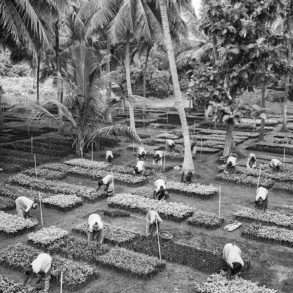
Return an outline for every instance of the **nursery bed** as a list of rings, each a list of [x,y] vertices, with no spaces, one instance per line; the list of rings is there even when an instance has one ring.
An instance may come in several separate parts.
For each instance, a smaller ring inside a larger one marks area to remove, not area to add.
[[[34,288],[22,285],[24,284],[22,283],[18,283],[13,280],[11,280],[7,278],[2,275],[0,275],[0,292],[3,293],[39,293],[37,292],[39,291]]]
[[[224,219],[217,216],[216,214],[210,213],[203,211],[198,210],[194,210],[194,213],[192,217],[188,218],[187,222],[189,225],[201,227],[209,229],[216,229],[221,227],[224,222]]]
[[[52,180],[60,180],[65,178],[66,177],[66,173],[64,172],[58,171],[42,168],[35,168],[37,169],[32,168],[24,171],[23,170],[23,174],[33,177],[42,178]]]
[[[264,142],[259,142],[255,144],[248,147],[247,149],[250,150],[254,150],[258,151],[275,153],[282,154],[284,153],[284,148],[287,155],[293,155],[293,146],[288,144],[284,144],[282,145],[274,143]]]
[[[116,207],[130,210],[135,211],[142,213],[147,213],[148,209],[153,209],[157,210],[160,215],[164,218],[170,219],[176,221],[182,221],[189,217],[193,215],[193,209],[183,204],[174,202],[170,202],[170,203],[147,198],[131,194],[117,194],[107,200],[110,207]]]
[[[46,206],[51,208],[55,208],[64,211],[69,211],[82,205],[83,203],[83,199],[75,195],[71,195],[57,194],[58,195],[53,195],[41,201]]]
[[[13,199],[1,196],[0,197],[0,210],[5,211],[11,210],[15,208],[15,201]]]

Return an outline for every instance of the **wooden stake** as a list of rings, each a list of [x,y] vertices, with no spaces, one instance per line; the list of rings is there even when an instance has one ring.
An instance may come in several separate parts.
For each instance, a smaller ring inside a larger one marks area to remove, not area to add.
[[[218,215],[220,219],[221,216],[221,186],[219,186],[219,196],[218,211]]]
[[[159,253],[159,257],[160,261],[162,260],[161,253],[161,249],[159,236],[159,232],[157,219],[156,218],[156,223],[157,235],[158,249]]]
[[[31,137],[31,153],[33,153],[33,137]]]
[[[258,179],[257,184],[257,190],[258,188],[260,183],[261,171],[261,167],[260,167]]]
[[[93,152],[93,141],[91,144],[91,159],[93,162],[94,157]]]
[[[40,210],[41,224],[43,228],[44,225],[43,215],[42,204],[42,200],[40,192],[39,192],[38,196],[39,194],[39,200]]]
[[[60,293],[63,293],[63,271],[61,271],[60,280]]]
[[[35,175],[37,179],[37,167],[36,158],[36,154],[34,154],[34,163]]]
[[[200,158],[202,155],[202,153],[203,141],[201,137],[201,141],[200,154]]]
[[[166,159],[165,152],[163,152],[163,171],[165,171],[166,165]]]

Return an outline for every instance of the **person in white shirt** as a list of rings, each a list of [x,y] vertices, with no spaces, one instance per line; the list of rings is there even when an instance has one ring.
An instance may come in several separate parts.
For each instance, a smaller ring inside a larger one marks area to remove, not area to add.
[[[138,160],[145,160],[146,155],[146,151],[145,151],[144,147],[141,146],[138,148],[137,155]]]
[[[160,200],[162,199],[166,200],[168,197],[168,193],[166,189],[166,183],[163,179],[159,179],[154,182],[155,188],[153,195],[153,198],[156,199]]]
[[[108,174],[103,178],[98,180],[98,186],[97,191],[104,185],[105,187],[104,192],[108,194],[106,195],[112,195],[114,191],[114,178],[112,174]]]
[[[250,153],[246,164],[247,169],[255,169],[256,167],[256,155],[252,153]]]
[[[156,165],[160,166],[161,168],[163,165],[163,155],[164,155],[163,151],[158,150],[156,151],[155,151],[153,159],[153,164]]]
[[[258,189],[257,187],[255,202],[255,207],[263,210],[266,211],[268,207],[268,189],[262,186],[261,185]]]
[[[166,142],[168,152],[169,151],[174,151],[175,149],[175,141],[171,139],[167,139]]]
[[[244,267],[244,262],[241,255],[241,249],[236,245],[231,243],[227,243],[224,247],[223,252],[223,259],[228,267],[228,277],[230,277],[234,275],[239,274]]]
[[[280,170],[282,166],[282,162],[279,160],[275,158],[273,158],[270,162],[269,164],[270,168],[274,170],[275,171],[280,171]]]
[[[36,283],[38,287],[38,289],[42,289],[42,285],[40,283],[43,278],[44,278],[44,288],[41,292],[48,292],[50,287],[50,280],[51,276],[50,274],[52,263],[52,258],[49,254],[45,253],[40,253],[33,261],[31,264],[31,268],[29,269],[25,272],[26,276],[26,278],[24,282],[24,285],[26,285],[31,282],[32,282],[35,277],[37,277],[37,279]]]
[[[237,160],[237,156],[233,154],[230,154],[226,162],[225,169],[224,173],[225,172],[233,171],[235,169]]]
[[[160,230],[160,225],[162,222],[162,220],[158,213],[154,210],[150,209],[152,210],[149,210],[146,216],[146,235],[149,236],[151,235],[152,237],[156,235]]]
[[[114,157],[114,156],[111,150],[107,150],[106,153],[106,161],[110,163],[113,161]]]
[[[26,218],[30,217],[30,210],[32,209],[36,209],[38,205],[35,201],[31,199],[24,196],[20,196],[15,200],[16,208],[17,215],[21,217]]]
[[[92,241],[96,241],[97,243],[97,245],[101,245],[103,243],[104,237],[104,225],[100,215],[96,214],[91,214],[88,218],[88,243],[89,245]]]
[[[145,169],[144,166],[144,161],[140,160],[138,162],[137,160],[136,166],[134,168],[134,174],[137,175],[143,175]]]

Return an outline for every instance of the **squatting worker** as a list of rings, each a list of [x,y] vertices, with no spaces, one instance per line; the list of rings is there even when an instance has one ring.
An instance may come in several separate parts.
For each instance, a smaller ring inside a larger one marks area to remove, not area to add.
[[[156,165],[160,166],[161,168],[163,165],[163,153],[164,155],[163,151],[158,150],[156,151],[155,151],[153,159],[153,164]]]
[[[187,171],[185,174],[184,170],[181,174],[181,182],[185,183],[190,184],[192,183],[192,179],[193,175],[192,171]]]
[[[228,267],[228,277],[230,277],[239,273],[240,273],[244,266],[244,262],[241,256],[241,249],[236,245],[231,243],[227,243],[224,247],[223,252],[223,259]]]
[[[256,155],[254,153],[250,153],[246,164],[247,169],[255,169],[256,167]]]
[[[175,149],[175,141],[171,139],[167,139],[166,142],[168,152],[169,151],[174,151]]]
[[[100,186],[105,186],[104,192],[108,193],[106,194],[108,195],[112,195],[114,191],[114,178],[112,174],[108,174],[103,178],[98,180],[98,186],[97,191],[102,187]]]
[[[268,189],[262,186],[258,187],[256,193],[255,206],[256,208],[263,209],[265,211],[268,207],[268,193],[269,193]]]
[[[113,161],[114,157],[114,156],[111,150],[107,150],[106,153],[106,161],[110,163]]]
[[[144,147],[140,146],[138,149],[137,154],[137,158],[140,160],[145,160],[146,155],[146,151],[145,151]]]
[[[232,154],[230,154],[226,162],[225,168],[225,172],[233,171],[235,169],[236,165],[237,159],[236,155]]]
[[[49,291],[51,274],[50,274],[52,263],[52,258],[49,254],[45,253],[40,253],[37,257],[31,264],[31,268],[26,271],[25,274],[26,274],[26,278],[24,282],[24,286],[30,283],[36,278],[37,278],[36,284],[42,291],[47,293]],[[44,287],[40,284],[43,278],[44,282]]]
[[[150,209],[152,210],[149,210],[146,216],[146,234],[147,236],[151,235],[152,237],[156,235],[160,230],[160,225],[162,222],[162,220],[157,211]]]
[[[164,199],[165,201],[168,197],[168,193],[166,189],[166,184],[165,180],[161,179],[159,179],[154,182],[155,188],[153,195],[154,199],[158,199],[159,200]]]
[[[134,174],[137,175],[142,175],[144,172],[144,161],[140,160],[138,162],[137,160],[136,166],[134,168]]]
[[[104,225],[100,215],[96,214],[91,214],[88,219],[88,243],[89,245],[92,241],[96,241],[97,245],[101,245],[103,243],[104,237]]]
[[[36,209],[38,205],[35,201],[31,199],[24,196],[20,196],[15,200],[16,208],[17,215],[24,218],[28,218],[30,215],[31,208],[32,209]]]
[[[282,163],[279,159],[273,158],[270,162],[269,164],[270,168],[274,170],[275,171],[280,171],[281,167],[282,167]]]

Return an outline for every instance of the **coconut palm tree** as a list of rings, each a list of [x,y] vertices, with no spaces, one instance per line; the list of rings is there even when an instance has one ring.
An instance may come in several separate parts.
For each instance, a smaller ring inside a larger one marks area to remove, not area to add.
[[[168,56],[173,85],[174,93],[176,100],[176,107],[178,111],[181,123],[184,141],[184,160],[182,169],[184,177],[189,172],[194,172],[194,165],[191,150],[191,145],[189,131],[182,96],[178,76],[173,45],[172,42],[168,17],[168,5],[175,5],[176,9],[180,10],[182,5],[190,5],[190,1],[185,0],[169,1],[162,0],[158,0],[159,5],[164,36],[165,45],[167,49]]]

